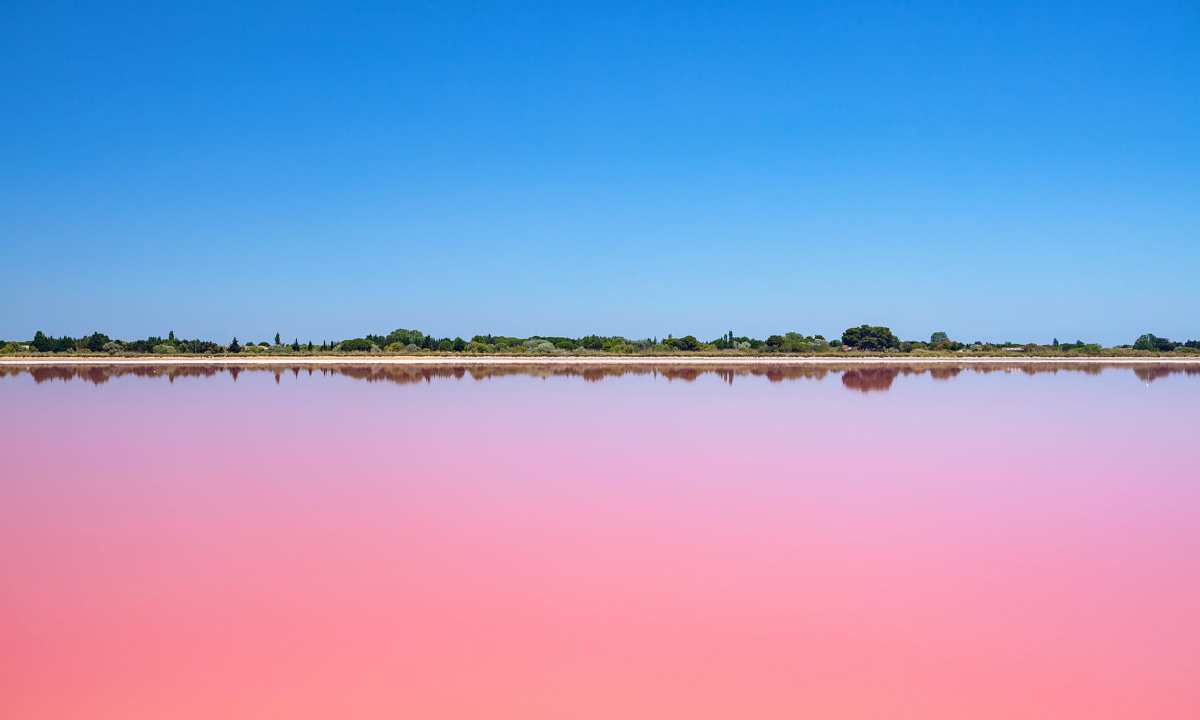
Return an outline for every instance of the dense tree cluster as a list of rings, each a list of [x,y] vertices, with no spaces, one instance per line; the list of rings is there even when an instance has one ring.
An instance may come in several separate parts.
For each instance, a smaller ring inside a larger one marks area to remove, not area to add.
[[[209,340],[178,338],[172,330],[166,337],[153,336],[134,340],[115,340],[100,331],[81,337],[52,337],[39,330],[30,341],[0,341],[0,353],[24,353],[192,354],[197,355],[228,353],[261,354],[340,353],[453,353],[530,355],[695,353],[810,354],[855,351],[865,353],[971,353],[983,355],[1014,352],[1049,355],[1094,355],[1127,352],[1200,353],[1200,340],[1177,342],[1148,333],[1140,336],[1133,344],[1109,348],[1083,341],[1061,342],[1056,338],[1050,344],[965,342],[951,338],[945,331],[933,332],[928,341],[900,340],[889,327],[865,325],[845,329],[840,338],[827,339],[822,335],[790,332],[761,339],[736,335],[732,330],[708,342],[691,335],[633,339],[617,336],[587,335],[581,337],[476,335],[465,341],[462,337],[436,337],[414,329],[396,329],[385,335],[369,335],[337,341],[283,341],[281,334],[275,332],[273,342],[241,342],[235,337],[225,346]]]
[[[128,353],[133,354],[149,353],[170,354],[180,353],[199,354],[209,354],[223,352],[226,348],[212,341],[196,339],[176,339],[174,332],[170,332],[167,338],[152,336],[142,340],[123,341],[110,339],[108,335],[98,332],[78,338],[67,337],[50,337],[39,330],[28,344],[30,349],[41,353],[88,352]],[[9,343],[4,346],[8,348],[21,343]]]
[[[899,348],[900,342],[888,327],[878,326],[870,326],[865,324],[858,327],[848,329],[844,331],[841,339],[843,344],[850,348],[869,351],[882,351]]]
[[[1169,352],[1174,351],[1180,348],[1191,349],[1200,349],[1200,340],[1190,340],[1180,343],[1169,340],[1171,339],[1159,337],[1153,334],[1148,333],[1139,337],[1133,345],[1133,349],[1142,350],[1149,350],[1159,352]]]

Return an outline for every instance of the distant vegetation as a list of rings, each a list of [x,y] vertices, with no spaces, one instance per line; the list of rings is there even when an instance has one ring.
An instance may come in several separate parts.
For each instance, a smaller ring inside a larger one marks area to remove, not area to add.
[[[1050,344],[1002,342],[964,341],[953,339],[945,332],[934,332],[928,340],[900,340],[888,327],[863,325],[846,329],[839,339],[791,332],[762,339],[735,335],[732,330],[713,340],[703,341],[692,335],[677,337],[631,339],[619,336],[586,335],[582,337],[477,335],[469,339],[436,337],[417,330],[397,329],[386,335],[376,335],[332,341],[285,341],[278,332],[271,341],[250,342],[234,338],[223,344],[210,340],[178,338],[172,330],[165,337],[118,341],[99,331],[83,337],[53,337],[38,331],[31,340],[0,341],[0,354],[216,355],[223,354],[270,355],[342,354],[356,353],[421,354],[455,353],[521,355],[646,355],[665,354],[765,355],[776,354],[811,355],[834,353],[863,354],[958,355],[1002,355],[1013,353],[1035,356],[1098,356],[1170,354],[1200,354],[1200,340],[1177,342],[1148,333],[1140,336],[1131,344],[1107,348],[1080,340],[1062,343],[1056,338]]]

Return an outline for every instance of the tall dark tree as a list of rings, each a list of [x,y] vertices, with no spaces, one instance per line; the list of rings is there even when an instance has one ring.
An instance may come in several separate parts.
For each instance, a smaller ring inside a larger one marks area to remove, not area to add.
[[[239,343],[236,337],[234,337],[227,350],[232,353],[239,353],[242,351],[242,347]]]
[[[279,333],[276,333],[274,339],[274,344],[277,346],[281,344],[281,340],[280,335]]]
[[[31,344],[34,349],[39,352],[47,352],[53,350],[52,340],[45,335],[42,331],[38,330],[35,334]]]

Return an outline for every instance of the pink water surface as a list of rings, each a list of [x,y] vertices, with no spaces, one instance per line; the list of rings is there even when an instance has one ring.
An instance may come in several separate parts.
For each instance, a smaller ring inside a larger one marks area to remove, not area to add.
[[[78,371],[0,376],[0,717],[22,720],[275,718],[868,719],[1188,719],[1200,718],[1200,375],[1113,368],[1058,372],[837,370],[817,373],[538,373],[297,370],[185,374]]]

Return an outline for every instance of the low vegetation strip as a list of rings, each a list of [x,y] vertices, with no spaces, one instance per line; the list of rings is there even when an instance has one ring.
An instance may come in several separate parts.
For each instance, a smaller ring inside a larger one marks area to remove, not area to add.
[[[172,330],[166,337],[151,336],[145,339],[119,340],[98,331],[84,337],[49,336],[39,330],[31,340],[0,341],[0,356],[54,356],[163,357],[178,356],[295,357],[377,355],[437,357],[448,356],[588,357],[593,356],[704,357],[812,357],[832,355],[842,358],[904,356],[915,358],[960,357],[1089,357],[1094,358],[1200,356],[1200,340],[1175,341],[1146,333],[1130,344],[1109,347],[1083,341],[1039,343],[959,341],[942,332],[934,332],[928,340],[901,340],[886,326],[862,325],[846,329],[838,339],[792,332],[760,338],[734,335],[733,330],[707,343],[691,335],[631,339],[620,336],[589,335],[581,337],[475,335],[471,339],[436,337],[418,330],[398,329],[386,334],[335,340],[285,342],[277,332],[272,341],[239,341],[236,337],[224,344],[211,340],[178,338]]]

